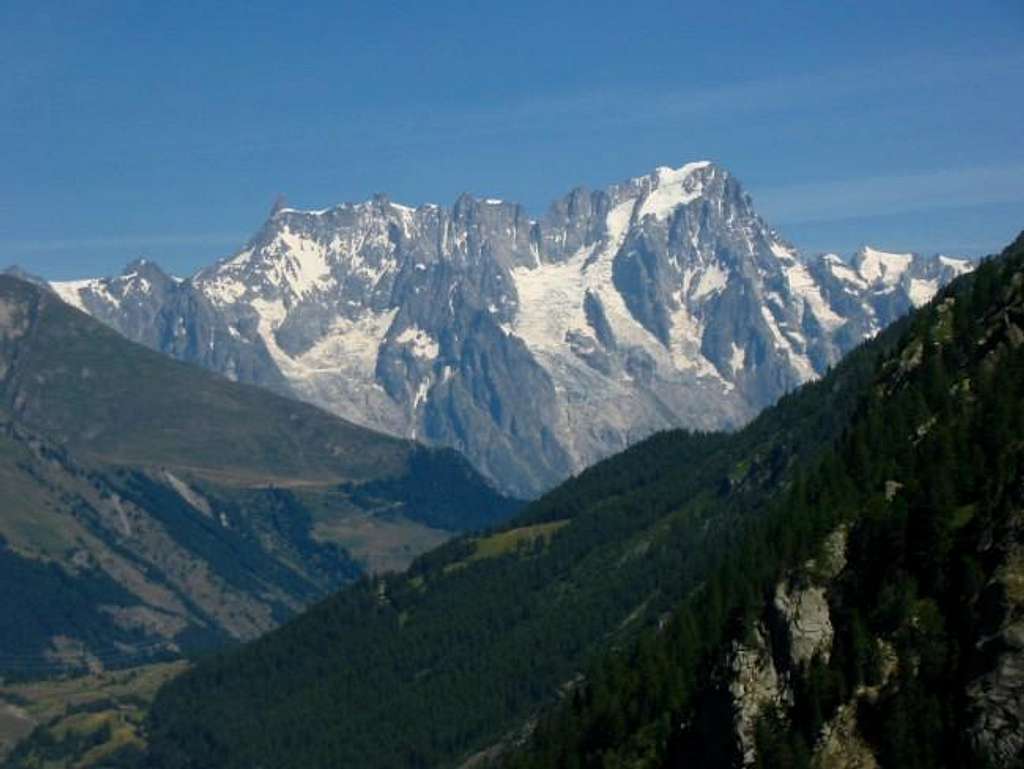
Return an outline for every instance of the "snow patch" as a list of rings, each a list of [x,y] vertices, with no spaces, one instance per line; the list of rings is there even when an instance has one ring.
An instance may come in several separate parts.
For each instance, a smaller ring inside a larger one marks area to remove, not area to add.
[[[298,377],[309,379],[319,374],[338,374],[342,372],[351,372],[371,381],[375,378],[375,370],[380,347],[398,312],[398,307],[378,313],[368,312],[356,320],[337,318],[328,331],[309,351],[294,359],[288,358],[298,369]]]
[[[739,346],[734,342],[731,343],[730,367],[734,376],[744,368],[746,364],[746,349]]]
[[[881,282],[884,286],[892,288],[896,286],[904,272],[909,268],[913,260],[913,253],[892,253],[882,251],[866,246],[860,251],[857,267],[862,277],[870,283]]]
[[[953,270],[956,275],[962,275],[973,270],[973,265],[971,261],[966,259],[951,257],[940,255],[939,260],[942,265]]]
[[[90,313],[85,304],[83,294],[87,294],[102,300],[115,307],[121,306],[119,300],[109,293],[106,279],[86,279],[74,281],[52,282],[50,286],[64,302],[86,313]]]
[[[762,306],[761,313],[775,344],[776,349],[784,352],[801,380],[805,382],[816,378],[817,374],[807,357],[795,349],[789,338],[784,334],[770,309],[766,306]]]
[[[430,388],[430,378],[425,378],[419,382],[413,401],[412,407],[415,412],[423,402],[425,402]]]
[[[624,347],[640,347],[653,358],[657,367],[666,370],[686,371],[720,380],[724,388],[732,385],[722,379],[715,368],[700,352],[703,327],[699,320],[691,315],[679,296],[679,308],[671,315],[670,342],[668,348],[634,317],[614,284],[612,272],[615,257],[622,247],[636,208],[636,199],[630,198],[615,205],[606,217],[606,235],[599,243],[581,249],[564,262],[544,263],[532,267],[518,266],[512,270],[519,302],[519,309],[511,329],[540,360],[551,363],[560,356],[573,357],[569,337],[589,336],[589,326],[584,309],[584,301],[588,291],[600,301],[614,338]],[[727,277],[719,270],[706,270],[707,292],[719,289]]]
[[[203,281],[201,288],[208,299],[216,305],[223,306],[233,304],[246,295],[249,289],[245,282],[236,278],[225,272],[217,272],[210,278]]]
[[[693,201],[703,193],[703,187],[693,173],[710,165],[710,161],[701,161],[687,164],[678,169],[663,167],[657,168],[654,173],[656,185],[643,202],[638,213],[638,219],[649,215],[659,220],[667,217],[679,206]]]
[[[805,266],[797,262],[785,269],[787,278],[792,294],[804,301],[805,307],[809,309],[821,326],[828,331],[832,331],[844,323],[844,319],[834,312],[823,297],[818,286]]]
[[[395,338],[395,342],[402,345],[411,345],[411,351],[415,357],[432,360],[439,355],[439,345],[437,340],[429,333],[414,325],[405,329]]]
[[[934,297],[938,290],[939,286],[937,279],[928,280],[920,279],[911,279],[908,292],[908,296],[915,307],[919,307],[927,303]]]
[[[267,249],[268,254],[284,257],[269,272],[268,276],[272,282],[281,287],[288,286],[295,298],[302,298],[305,294],[318,287],[324,279],[330,277],[330,266],[323,246],[315,241],[293,232],[289,227],[284,226]]]
[[[163,477],[176,493],[183,498],[186,503],[199,512],[208,517],[212,516],[212,509],[208,501],[200,494],[187,485],[184,481],[168,471],[163,471]]]
[[[824,258],[828,263],[830,272],[839,280],[857,287],[863,289],[867,288],[868,284],[861,275],[849,266],[844,263],[839,257],[833,254],[827,254]]]
[[[544,263],[532,267],[518,266],[511,271],[519,300],[519,310],[511,330],[534,351],[564,351],[567,347],[566,338],[570,332],[586,333],[588,325],[582,305],[588,290],[593,291],[604,304],[605,296],[613,294],[624,307],[624,302],[612,285],[611,276],[612,262],[624,239],[635,203],[633,198],[620,203],[609,212],[606,219],[607,235],[603,242],[591,247],[584,247],[564,262]]]
[[[671,364],[676,370],[692,372],[698,376],[721,379],[713,364],[702,354],[701,347],[704,331],[704,324],[689,312],[684,304],[680,301],[680,307],[671,314],[670,345]],[[727,391],[732,389],[732,384],[724,379],[720,382]]]
[[[75,308],[87,313],[88,311],[82,299],[82,291],[89,289],[94,281],[90,280],[75,281],[51,282],[50,286],[62,301]]]
[[[785,261],[793,261],[796,257],[795,251],[775,241],[770,242],[770,251],[779,259]]]
[[[690,295],[691,299],[700,299],[710,294],[718,292],[724,289],[728,283],[729,274],[716,263],[712,263],[701,273],[697,283],[691,290]]]

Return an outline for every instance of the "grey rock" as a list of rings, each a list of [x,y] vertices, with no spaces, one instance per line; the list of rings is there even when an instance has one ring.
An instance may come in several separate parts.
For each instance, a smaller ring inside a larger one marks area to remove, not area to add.
[[[848,527],[842,526],[833,531],[824,541],[819,556],[806,562],[802,566],[777,584],[772,607],[775,618],[782,631],[783,643],[788,655],[785,670],[797,670],[806,665],[817,655],[826,663],[829,661],[834,634],[827,594],[828,589],[847,564]]]
[[[136,262],[117,278],[52,284],[62,297],[138,342],[237,379],[303,398],[368,427],[461,450],[507,492],[533,496],[574,472],[659,430],[675,427],[710,429],[738,427],[790,389],[821,374],[846,351],[931,294],[970,263],[945,258],[884,254],[866,248],[849,261],[833,255],[805,259],[760,219],[736,178],[712,163],[693,163],[678,169],[665,168],[598,191],[575,189],[535,220],[516,204],[461,195],[451,208],[399,206],[383,196],[319,211],[299,211],[277,202],[267,222],[243,250],[185,280],[171,279],[150,263]]]
[[[841,705],[834,716],[824,727],[814,751],[811,762],[812,769],[878,769],[879,764],[870,745],[862,736],[857,717],[857,702],[853,701]]]
[[[759,720],[772,708],[781,708],[792,704],[792,696],[787,679],[775,666],[767,640],[768,634],[764,626],[758,623],[747,642],[734,644],[729,656],[728,667],[730,679],[728,690],[733,702],[733,728],[738,743],[742,766],[747,767],[755,765],[757,757],[756,742],[756,731]]]
[[[846,565],[848,529],[840,526],[826,538],[819,556],[802,564],[777,584],[774,596],[765,608],[762,617],[743,641],[733,642],[725,667],[726,685],[733,709],[733,731],[742,766],[748,767],[757,764],[756,735],[758,723],[773,709],[782,716],[794,701],[792,680],[806,672],[803,668],[818,654],[827,663],[834,635],[826,594]]]
[[[968,688],[968,699],[975,714],[971,735],[976,747],[997,767],[1014,767],[1024,754],[1024,621],[1004,628],[997,639],[1002,650],[994,656],[994,668],[973,681]]]
[[[999,565],[983,597],[993,608],[976,646],[976,664],[982,672],[967,686],[967,701],[972,720],[969,735],[977,751],[995,767],[1016,767],[1024,758],[1024,514],[1017,513],[1012,516],[1008,530],[999,532]]]
[[[790,664],[795,668],[808,664],[816,654],[820,654],[826,663],[828,660],[834,633],[828,604],[824,588],[817,586],[809,586],[802,588],[795,588],[784,581],[778,584],[774,598],[774,607],[786,624],[788,632]]]

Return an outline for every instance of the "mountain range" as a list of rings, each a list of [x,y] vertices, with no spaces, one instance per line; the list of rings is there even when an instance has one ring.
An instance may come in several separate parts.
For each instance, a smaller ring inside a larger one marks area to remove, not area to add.
[[[251,644],[208,658],[161,689],[145,725],[146,745],[123,749],[107,764],[148,769],[353,766],[372,767],[757,767],[778,768],[1019,766],[1024,756],[1024,486],[1024,233],[1003,253],[942,289],[934,299],[851,352],[819,381],[803,385],[736,433],[664,432],[596,465],[526,507],[517,518],[489,532],[459,538],[419,558],[406,573],[379,576],[350,587]]]
[[[518,204],[463,195],[451,207],[399,205],[382,196],[312,212],[275,205],[267,222],[242,250],[186,279],[169,276],[148,260],[134,261],[120,276],[51,284],[58,296],[141,344],[232,378],[307,401],[354,422],[386,433],[457,449],[508,494],[530,497],[662,428],[683,427],[706,430],[739,427],[791,389],[825,373],[842,355],[913,307],[923,305],[947,281],[972,268],[966,259],[862,249],[850,258],[802,255],[759,217],[735,176],[711,162],[694,162],[678,168],[665,167],[602,190],[575,189],[534,219]]]

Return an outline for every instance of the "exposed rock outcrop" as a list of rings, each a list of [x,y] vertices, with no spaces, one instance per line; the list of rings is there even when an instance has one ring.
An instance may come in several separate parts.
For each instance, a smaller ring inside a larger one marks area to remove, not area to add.
[[[759,719],[772,707],[779,707],[791,704],[791,695],[785,675],[776,668],[768,641],[768,633],[763,624],[758,623],[747,642],[734,644],[729,660],[729,679],[728,690],[734,704],[734,729],[737,737],[744,766],[752,766],[756,759],[756,730]]]
[[[979,753],[989,759],[995,767],[1014,767],[1024,759],[1024,514],[1019,513],[1014,516],[998,547],[1003,551],[1001,562],[986,590],[985,597],[993,607],[993,619],[988,633],[977,642],[977,653],[985,671],[969,684],[967,694],[970,712],[974,715],[970,736]]]
[[[878,769],[879,764],[871,748],[864,740],[860,733],[856,715],[856,701],[841,706],[835,716],[823,729],[811,763],[812,769]]]
[[[756,761],[756,730],[759,721],[772,709],[780,713],[793,704],[792,680],[816,655],[828,661],[834,634],[827,596],[830,586],[846,565],[847,527],[841,527],[827,537],[818,556],[809,560],[777,584],[771,604],[765,608],[764,617],[743,642],[735,642],[728,659],[728,691],[733,704],[733,726],[743,766],[753,766]],[[845,727],[836,725],[837,735]]]
[[[773,607],[781,622],[788,648],[789,664],[792,669],[797,669],[810,662],[816,654],[820,654],[824,662],[828,661],[834,633],[826,592],[828,585],[842,570],[846,562],[845,552],[848,532],[844,527],[835,531],[826,539],[820,556],[807,562],[802,569],[777,585],[774,598]]]

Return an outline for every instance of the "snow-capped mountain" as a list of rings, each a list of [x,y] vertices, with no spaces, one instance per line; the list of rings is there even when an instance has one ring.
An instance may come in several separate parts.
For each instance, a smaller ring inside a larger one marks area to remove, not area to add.
[[[676,426],[705,429],[738,426],[788,390],[819,375],[845,352],[972,266],[968,260],[862,249],[850,260],[832,254],[806,259],[758,217],[734,176],[710,162],[657,170],[600,191],[573,190],[537,221],[516,204],[462,195],[449,210],[432,204],[410,209],[381,197],[313,212],[277,206],[261,230],[242,251],[184,280],[169,277],[148,261],[134,262],[121,277],[52,284],[57,294],[139,342],[238,379],[284,391],[379,430],[458,448],[506,490],[530,495],[659,429]]]

